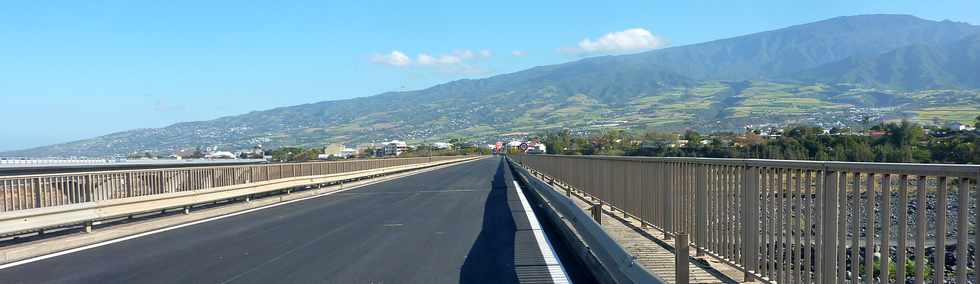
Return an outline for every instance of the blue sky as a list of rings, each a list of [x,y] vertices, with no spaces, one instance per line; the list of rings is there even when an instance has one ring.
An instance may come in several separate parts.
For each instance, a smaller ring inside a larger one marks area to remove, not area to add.
[[[652,48],[683,45],[784,27],[838,16],[877,13],[911,14],[928,19],[980,23],[980,1],[805,1],[761,0],[757,1],[633,1],[604,4],[599,1],[487,1],[483,4],[464,4],[459,1],[290,1],[289,5],[270,1],[5,1],[0,9],[0,122],[0,150],[11,150],[88,138],[122,130],[165,126],[176,122],[202,120],[283,106],[372,95],[387,91],[417,89],[461,78],[478,78],[597,55],[636,52]]]

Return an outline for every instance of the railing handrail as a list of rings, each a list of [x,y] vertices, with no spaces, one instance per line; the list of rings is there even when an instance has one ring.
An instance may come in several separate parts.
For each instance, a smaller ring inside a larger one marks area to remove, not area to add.
[[[890,275],[891,251],[895,249],[896,273],[905,279],[905,262],[914,260],[914,276],[917,284],[930,277],[942,284],[947,275],[956,277],[956,283],[967,283],[967,277],[980,284],[980,273],[976,273],[976,254],[968,254],[968,247],[980,243],[980,234],[971,228],[980,223],[975,207],[980,201],[980,165],[839,162],[745,159],[544,155],[516,155],[513,159],[563,186],[572,187],[631,217],[662,231],[667,236],[682,232],[692,233],[691,242],[700,255],[711,255],[744,271],[746,279],[758,279],[764,282],[788,282],[843,283],[847,280],[877,281],[880,275]],[[946,262],[947,257],[953,257],[955,264]],[[967,269],[972,257],[974,266]]]
[[[463,157],[466,155],[459,155],[457,156],[442,156],[420,157],[389,158],[375,159],[356,159],[348,160],[326,161],[298,162],[276,163],[253,163],[229,165],[213,165],[203,164],[199,166],[171,167],[159,168],[137,169],[111,170],[100,170],[81,172],[51,173],[43,174],[32,174],[18,175],[0,176],[0,180],[9,179],[21,178],[40,177],[69,176],[93,174],[105,174],[135,172],[150,172],[174,170],[184,170],[217,169],[243,167],[266,166],[273,166],[280,165],[285,166],[304,165],[355,162],[368,161],[399,160],[423,158],[444,157]],[[105,165],[92,165],[92,167],[100,167]]]
[[[184,191],[167,191],[154,194],[97,200],[0,212],[0,236],[7,236],[40,230],[83,224],[86,231],[91,230],[92,222],[152,212],[159,212],[175,208],[183,208],[186,214],[194,205],[243,198],[249,199],[253,196],[275,192],[291,193],[291,190],[299,188],[316,188],[311,194],[320,194],[321,186],[405,172],[423,168],[462,162],[480,158],[477,156],[454,156],[454,158],[433,161],[427,160],[408,164],[321,174],[312,176],[295,176],[233,184],[222,184],[200,189]],[[5,197],[4,192],[0,186],[0,197]],[[0,198],[0,206],[5,201]]]
[[[616,156],[598,155],[565,155],[543,154],[535,156],[560,157],[564,158],[612,160],[670,162],[715,165],[749,166],[758,167],[779,167],[797,169],[843,171],[855,171],[894,174],[923,175],[940,175],[960,177],[973,177],[980,172],[980,165],[966,164],[942,164],[908,163],[858,162],[834,161],[790,160],[764,159],[732,158],[677,157]]]
[[[151,195],[174,192],[198,190],[228,185],[245,184],[276,179],[299,177],[310,177],[325,174],[346,172],[471,157],[473,156],[460,155],[458,156],[440,156],[315,162],[267,164],[208,165],[185,167],[114,170],[21,175],[0,177],[0,213],[29,209],[82,203],[102,200]]]

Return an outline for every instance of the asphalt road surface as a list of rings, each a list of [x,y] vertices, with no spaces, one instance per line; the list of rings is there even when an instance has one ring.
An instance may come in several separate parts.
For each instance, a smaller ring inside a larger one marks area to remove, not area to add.
[[[512,174],[501,158],[489,158],[367,186],[352,190],[168,231],[0,270],[0,283],[84,282],[89,283],[325,283],[508,283],[550,281],[542,253],[528,230],[529,224],[517,196]],[[573,260],[560,259],[575,282],[590,282]]]

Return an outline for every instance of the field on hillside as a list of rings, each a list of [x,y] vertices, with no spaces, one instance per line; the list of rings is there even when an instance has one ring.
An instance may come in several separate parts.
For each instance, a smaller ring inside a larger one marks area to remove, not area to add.
[[[420,98],[410,101],[371,100],[325,103],[315,108],[299,110],[286,109],[264,114],[254,120],[270,125],[260,127],[248,121],[224,122],[220,124],[185,125],[119,133],[73,143],[51,146],[45,153],[73,153],[90,152],[94,149],[114,149],[102,145],[129,145],[125,152],[150,150],[164,153],[204,145],[217,146],[222,149],[248,149],[258,143],[267,147],[290,146],[320,146],[332,143],[354,144],[399,139],[415,143],[441,141],[454,137],[477,142],[490,142],[510,138],[499,135],[511,132],[540,133],[544,131],[567,128],[577,132],[596,132],[614,129],[672,131],[696,130],[701,132],[740,131],[746,126],[802,124],[824,127],[864,127],[869,123],[906,119],[927,124],[945,124],[953,120],[971,124],[980,111],[980,90],[931,90],[908,92],[863,88],[849,85],[803,84],[761,81],[743,81],[733,82],[713,81],[683,87],[667,86],[639,91],[618,90],[603,97],[550,87],[478,96],[452,92],[433,99]],[[181,133],[195,133],[187,137]]]

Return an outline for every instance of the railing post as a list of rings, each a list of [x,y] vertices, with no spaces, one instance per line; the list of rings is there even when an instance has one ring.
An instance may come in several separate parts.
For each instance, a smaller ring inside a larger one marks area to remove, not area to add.
[[[695,164],[695,184],[696,186],[695,201],[696,206],[695,211],[695,224],[696,230],[695,239],[697,256],[703,256],[707,238],[707,201],[706,166],[699,164]]]
[[[163,193],[167,192],[165,188],[164,175],[163,170],[158,170],[156,173],[158,190],[157,193]]]
[[[211,170],[211,187],[218,187],[218,184],[217,179],[218,181],[217,174],[217,170],[213,168]]]
[[[85,178],[85,192],[83,197],[85,202],[90,202],[94,201],[94,186],[92,182],[92,176],[90,175],[86,175]]]
[[[671,169],[671,165],[663,162],[661,165],[662,172],[663,212],[663,227],[665,240],[670,240],[670,234],[667,232],[674,233],[673,228],[673,205],[674,203],[672,191],[672,183],[673,173]]]
[[[759,171],[757,167],[745,165],[743,169],[743,177],[742,181],[743,193],[743,208],[741,225],[742,233],[742,256],[745,268],[744,275],[746,283],[752,281],[754,278],[753,272],[757,272],[758,268],[758,256],[759,252],[758,235],[759,218],[758,220],[759,209],[758,205],[759,193],[758,183]]]
[[[132,197],[134,196],[134,192],[133,179],[132,177],[133,173],[131,172],[127,172],[126,175],[126,196],[128,197]]]
[[[591,212],[594,219],[598,224],[602,224],[601,220],[602,218],[602,204],[601,199],[600,201],[593,204],[591,208]]]
[[[839,172],[831,171],[825,169],[823,186],[822,190],[823,200],[822,206],[823,214],[819,221],[821,222],[819,234],[822,234],[821,249],[823,255],[819,270],[819,278],[825,281],[833,281],[836,277],[836,264],[838,244],[837,230],[838,226],[837,214],[838,212],[838,198],[837,196]],[[873,243],[868,243],[865,247],[873,249]],[[872,193],[869,188],[869,194],[874,194]]]
[[[43,193],[41,182],[41,178],[34,178],[33,180],[32,178],[33,184],[32,189],[34,193],[34,202],[35,206],[31,208],[39,208],[43,207],[43,200],[45,200],[46,199],[42,197]]]
[[[677,233],[675,241],[675,283],[682,284],[686,284],[690,283],[689,259],[689,235],[686,233]]]

